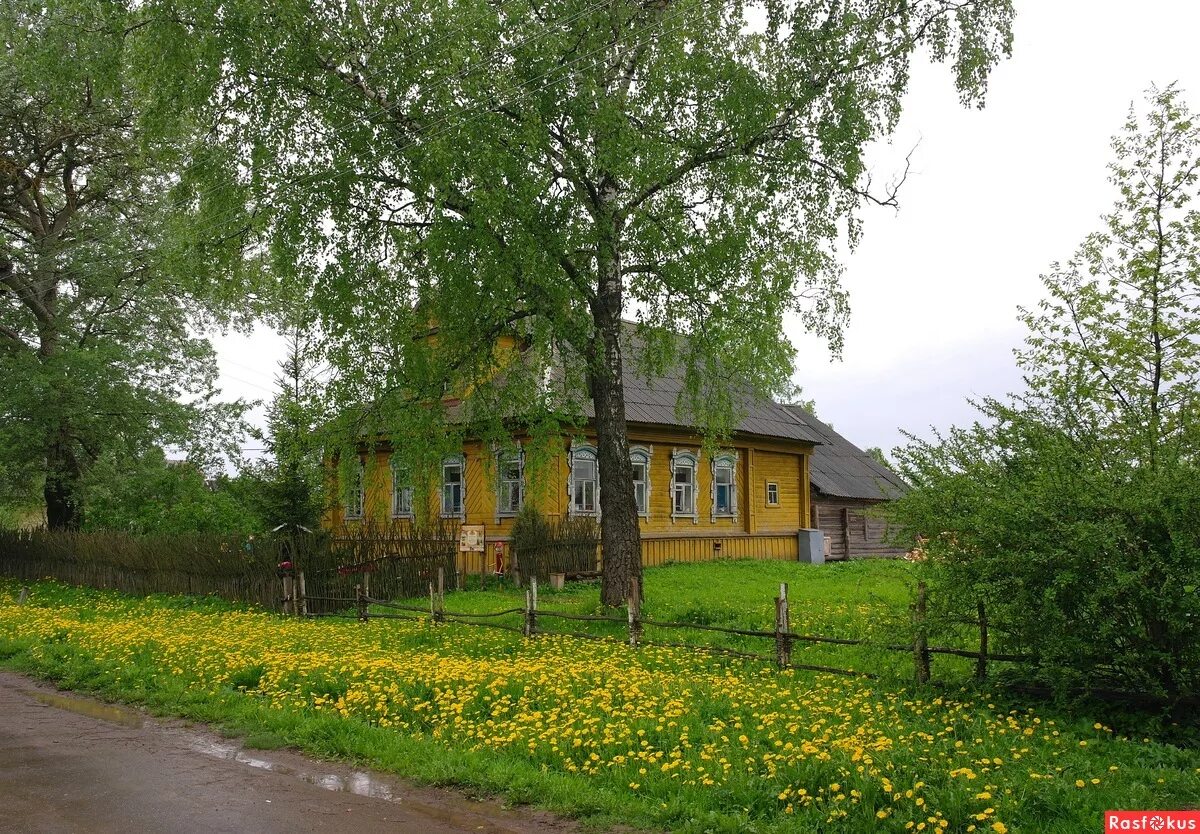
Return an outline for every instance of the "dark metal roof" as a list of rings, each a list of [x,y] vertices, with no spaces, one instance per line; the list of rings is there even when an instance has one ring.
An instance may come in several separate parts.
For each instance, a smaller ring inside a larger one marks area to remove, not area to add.
[[[800,406],[782,406],[793,419],[803,424],[819,437],[819,444],[815,447],[810,466],[810,481],[820,493],[834,497],[875,500],[895,499],[911,489],[896,473],[880,463]]]
[[[644,348],[632,325],[626,322],[623,344],[623,371],[626,421],[631,423],[656,424],[697,430],[697,421],[685,409],[677,413],[677,406],[685,389],[684,370],[680,362],[648,381],[638,370],[640,351]],[[733,428],[734,432],[814,444],[823,442],[818,434],[803,422],[795,420],[784,406],[767,399],[760,399],[748,391],[739,404],[742,417]],[[590,419],[595,418],[591,399],[583,398],[583,415]]]
[[[677,411],[677,405],[686,402],[683,360],[678,359],[670,368],[648,380],[640,370],[645,343],[638,337],[636,324],[623,321],[622,339],[625,416],[628,423],[657,425],[699,431],[699,421],[683,407]],[[822,435],[802,420],[796,419],[787,406],[759,397],[747,389],[738,404],[741,417],[733,428],[734,433],[781,439],[808,444],[823,444]],[[568,378],[578,380],[578,375],[567,374],[567,365],[577,366],[578,356],[555,353],[544,381],[562,391],[576,384],[568,382]],[[569,398],[587,420],[594,420],[594,408],[591,398],[582,392],[574,391]],[[465,419],[464,407],[458,400],[445,402],[449,422],[459,422]],[[518,419],[518,413],[504,415]]]

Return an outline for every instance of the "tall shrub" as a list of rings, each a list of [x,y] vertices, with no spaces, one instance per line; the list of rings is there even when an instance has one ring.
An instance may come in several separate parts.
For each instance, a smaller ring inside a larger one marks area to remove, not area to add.
[[[943,585],[941,596],[973,611],[977,600],[988,603],[994,621],[1042,661],[1053,683],[1108,683],[1175,694],[1200,692],[1200,367],[1200,133],[1176,89],[1151,90],[1147,116],[1133,114],[1113,143],[1116,159],[1109,171],[1120,196],[1100,231],[1089,236],[1067,264],[1054,264],[1043,280],[1047,297],[1036,310],[1021,312],[1030,335],[1018,356],[1029,392],[1008,402],[983,400],[979,423],[897,450],[903,474],[917,488],[894,506],[895,519],[907,534],[926,534],[932,576]]]

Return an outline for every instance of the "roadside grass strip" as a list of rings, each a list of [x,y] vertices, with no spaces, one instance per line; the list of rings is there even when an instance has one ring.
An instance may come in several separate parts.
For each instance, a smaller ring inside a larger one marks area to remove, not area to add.
[[[1101,811],[1117,808],[1179,808],[1200,803],[1200,753],[1118,735],[1099,722],[1062,718],[997,702],[980,690],[936,690],[774,669],[765,663],[710,657],[693,651],[544,636],[531,640],[489,629],[402,621],[310,621],[285,618],[202,599],[154,597],[139,599],[39,582],[26,605],[16,606],[17,586],[0,580],[0,664],[165,713],[222,724],[231,732],[257,734],[316,753],[354,759],[424,781],[497,793],[583,818],[586,823],[684,831],[1070,832],[1101,830]]]

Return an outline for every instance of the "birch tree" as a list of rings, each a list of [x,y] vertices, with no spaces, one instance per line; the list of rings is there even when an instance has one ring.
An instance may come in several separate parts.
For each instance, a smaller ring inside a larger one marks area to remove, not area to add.
[[[1030,332],[1018,355],[1029,390],[1009,400],[983,399],[980,422],[898,450],[902,472],[915,488],[894,505],[904,535],[928,534],[926,549],[943,597],[969,616],[983,600],[991,622],[1039,660],[1045,681],[1056,687],[1111,685],[1175,696],[1200,692],[1200,132],[1178,89],[1151,89],[1145,108],[1131,108],[1128,122],[1114,140],[1110,177],[1118,200],[1068,262],[1054,264],[1044,277],[1045,301],[1020,316]]]
[[[1151,89],[1144,115],[1131,107],[1126,125],[1112,142],[1115,159],[1110,165],[1110,179],[1120,195],[1112,210],[1102,217],[1102,229],[1089,235],[1067,263],[1055,263],[1042,280],[1047,296],[1036,309],[1022,310],[1022,319],[1032,333],[1019,357],[1031,389],[1031,402],[1050,412],[1050,418],[1077,432],[1103,434],[1143,465],[1153,467],[1163,444],[1174,444],[1198,424],[1200,399],[1200,130],[1178,88]]]
[[[624,375],[683,365],[689,389],[678,406],[711,437],[729,433],[741,396],[781,394],[791,377],[793,353],[781,327],[790,312],[837,348],[849,306],[838,281],[837,241],[858,239],[858,210],[866,204],[895,205],[895,189],[872,180],[862,154],[869,143],[889,134],[896,124],[914,58],[948,62],[964,104],[978,104],[991,68],[1009,51],[1012,10],[1009,0],[734,0],[349,1],[293,0],[264,7],[248,0],[163,1],[149,6],[186,21],[162,46],[200,43],[221,76],[200,102],[228,114],[223,138],[242,151],[257,210],[268,214],[276,267],[289,278],[312,283],[346,398],[372,407],[380,430],[395,432],[406,404],[450,390],[474,392],[490,405],[481,415],[509,414],[513,402],[595,420],[600,471],[605,603],[621,603],[640,568],[640,545],[624,409]],[[505,332],[519,336],[529,372],[494,373],[493,342]],[[579,371],[545,400],[541,368],[576,357]],[[647,367],[628,367],[625,318],[636,319]],[[436,323],[436,357],[416,337]]]

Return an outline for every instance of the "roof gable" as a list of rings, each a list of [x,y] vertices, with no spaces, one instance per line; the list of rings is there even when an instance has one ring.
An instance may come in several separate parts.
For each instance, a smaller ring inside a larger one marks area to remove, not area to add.
[[[834,497],[874,500],[897,499],[911,488],[897,474],[854,445],[830,426],[799,406],[788,405],[783,407],[793,419],[805,425],[819,437],[819,445],[815,446],[810,465],[810,478],[813,486],[822,493]]]

